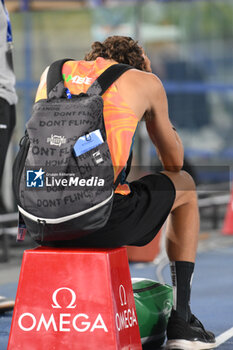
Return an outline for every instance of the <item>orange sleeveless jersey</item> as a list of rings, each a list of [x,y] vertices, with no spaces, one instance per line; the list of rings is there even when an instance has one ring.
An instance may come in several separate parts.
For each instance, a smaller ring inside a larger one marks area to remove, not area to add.
[[[133,138],[138,124],[138,120],[133,111],[129,108],[113,83],[103,96],[104,104],[104,110],[103,112],[105,125],[107,136],[107,140],[109,147],[114,168],[114,177],[116,179],[121,170],[125,167],[129,156],[131,147],[133,142]],[[62,72],[65,86],[70,90],[71,94],[78,94],[82,92],[86,92],[88,88],[100,74],[112,64],[100,57],[93,61],[67,61],[63,66]],[[41,76],[40,84],[38,88],[35,101],[47,98],[46,86],[47,68]],[[131,192],[127,183],[123,184],[119,184],[115,192],[125,195]]]

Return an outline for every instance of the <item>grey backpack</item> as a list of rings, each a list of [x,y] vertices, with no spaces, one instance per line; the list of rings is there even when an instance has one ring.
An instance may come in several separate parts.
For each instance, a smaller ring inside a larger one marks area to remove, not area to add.
[[[103,100],[101,96],[118,77],[132,67],[121,64],[112,65],[101,74],[88,89],[87,93],[72,95],[64,86],[62,75],[62,66],[68,59],[55,61],[50,67],[47,76],[47,99],[40,100],[34,104],[31,117],[27,123],[25,135],[20,142],[20,148],[15,160],[13,168],[13,188],[20,214],[18,240],[23,239],[27,229],[37,243],[76,239],[104,227],[111,213],[115,187],[119,184],[122,173],[120,173],[114,184],[114,172],[110,153],[107,141],[103,115]]]

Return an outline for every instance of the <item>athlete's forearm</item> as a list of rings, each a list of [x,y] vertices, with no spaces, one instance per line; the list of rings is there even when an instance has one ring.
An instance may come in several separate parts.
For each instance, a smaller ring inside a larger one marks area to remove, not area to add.
[[[170,171],[173,172],[177,172],[181,170],[183,166],[184,153],[183,146],[182,142],[177,132],[172,130],[171,132],[174,133],[174,137],[175,139],[173,143],[172,144],[170,143],[163,147],[159,146],[156,138],[149,126],[147,126],[148,132],[151,139],[156,148],[157,154],[163,166],[164,170]]]
[[[176,164],[171,165],[170,163],[166,163],[166,161],[163,162],[164,169],[173,172],[177,172],[181,170],[183,166],[184,154],[184,150],[182,142],[175,128],[173,127],[174,132],[175,136],[177,149],[176,150],[176,156],[177,162],[174,163]]]

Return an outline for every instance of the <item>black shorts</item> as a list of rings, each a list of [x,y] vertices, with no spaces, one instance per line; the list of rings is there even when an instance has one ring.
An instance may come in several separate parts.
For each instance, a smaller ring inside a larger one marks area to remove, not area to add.
[[[146,176],[129,184],[132,192],[128,195],[115,194],[112,212],[110,217],[105,227],[89,235],[74,241],[72,245],[84,247],[117,247],[127,245],[143,246],[150,242],[156,235],[159,231],[164,223],[171,209],[175,199],[175,188],[171,180],[165,175],[161,173]]]

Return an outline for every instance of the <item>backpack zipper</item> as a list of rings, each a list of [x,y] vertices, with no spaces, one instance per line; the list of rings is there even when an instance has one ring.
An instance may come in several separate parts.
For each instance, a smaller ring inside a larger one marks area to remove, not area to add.
[[[149,291],[157,288],[162,285],[158,283],[155,284],[151,285],[146,287],[133,289],[134,294],[135,293],[139,293]]]
[[[44,218],[38,217],[34,215],[29,213],[22,208],[18,205],[18,209],[20,212],[20,213],[24,215],[28,218],[33,221],[35,221],[39,224],[41,224],[43,222],[45,224],[57,224],[61,223],[74,219],[98,209],[108,203],[112,198],[114,194],[114,193],[113,189],[110,197],[98,204],[92,207],[81,212],[65,216],[53,219],[49,218]]]

